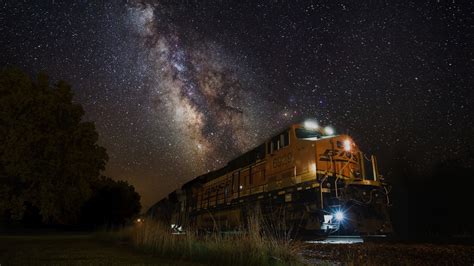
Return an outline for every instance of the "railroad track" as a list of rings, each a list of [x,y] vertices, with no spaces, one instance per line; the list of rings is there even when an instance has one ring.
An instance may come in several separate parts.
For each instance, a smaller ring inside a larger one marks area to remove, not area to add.
[[[332,235],[324,238],[312,239],[305,240],[306,243],[323,244],[352,244],[368,242],[387,241],[387,236],[385,235],[372,235],[368,236],[350,235]]]

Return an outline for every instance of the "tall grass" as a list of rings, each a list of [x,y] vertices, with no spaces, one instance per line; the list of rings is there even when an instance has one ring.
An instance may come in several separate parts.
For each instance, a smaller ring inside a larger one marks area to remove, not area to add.
[[[224,234],[217,232],[204,235],[199,235],[195,232],[188,232],[177,235],[172,233],[170,228],[156,221],[150,220],[137,224],[132,228],[127,229],[128,239],[139,249],[156,255],[161,257],[195,261],[215,265],[293,265],[302,264],[300,258],[301,245],[288,238],[277,238],[268,233],[264,233],[262,229],[258,218],[250,218],[247,229],[238,234]]]

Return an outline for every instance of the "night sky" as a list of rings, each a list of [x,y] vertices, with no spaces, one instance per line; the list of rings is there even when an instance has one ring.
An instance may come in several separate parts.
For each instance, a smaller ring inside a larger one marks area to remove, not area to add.
[[[106,147],[110,158],[105,174],[114,178],[129,180],[141,194],[145,208],[194,176],[221,167],[230,159],[255,146],[292,123],[313,117],[322,125],[332,125],[338,133],[351,134],[362,149],[378,156],[381,172],[389,179],[399,162],[408,162],[418,171],[428,171],[436,162],[461,156],[474,145],[473,99],[473,7],[470,1],[353,1],[345,3],[338,1],[209,1],[66,1],[53,0],[31,1],[5,0],[0,3],[0,66],[18,66],[32,75],[43,70],[55,81],[62,79],[73,85],[76,102],[81,103],[86,111],[86,119],[96,123],[102,145]]]

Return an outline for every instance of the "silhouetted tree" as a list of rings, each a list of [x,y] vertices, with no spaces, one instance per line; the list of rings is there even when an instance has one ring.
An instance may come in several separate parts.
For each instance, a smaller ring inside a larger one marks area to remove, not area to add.
[[[93,187],[93,195],[84,205],[82,213],[82,222],[88,225],[101,226],[112,226],[123,225],[135,216],[139,214],[141,208],[139,195],[131,185],[124,181],[116,181],[109,178],[103,177],[100,181],[96,182]]]
[[[100,171],[104,169],[108,157],[104,148],[97,144],[98,136],[93,122],[81,122],[84,112],[81,106],[72,102],[71,86],[61,81],[51,87],[46,74],[39,74],[36,81],[31,80],[25,73],[15,69],[9,69],[0,71],[0,210],[3,215],[19,220],[23,218],[27,210],[36,210],[44,223],[66,224],[75,223],[79,217],[81,207],[92,194],[91,183],[99,179]]]

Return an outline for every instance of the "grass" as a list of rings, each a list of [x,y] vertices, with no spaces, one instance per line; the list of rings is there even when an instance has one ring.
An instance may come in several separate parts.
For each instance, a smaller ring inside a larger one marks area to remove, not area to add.
[[[120,243],[105,243],[97,240],[94,235],[62,234],[55,233],[46,235],[0,236],[0,265],[106,265],[198,265],[193,263],[160,258],[139,252],[132,249],[128,246]]]
[[[249,228],[238,234],[222,234],[218,232],[202,235],[189,231],[184,234],[174,235],[169,227],[150,219],[145,222],[130,226],[117,231],[91,234],[57,233],[51,232],[47,234],[23,235],[0,236],[0,265],[133,265],[256,265],[301,265],[301,245],[287,237],[281,237],[277,238],[272,234],[265,233],[257,219],[249,220]]]
[[[116,232],[103,232],[97,235],[85,234],[60,233],[28,235],[0,236],[0,265],[191,265],[200,265],[275,264],[299,264],[300,259],[298,255],[301,251],[307,264],[328,265],[340,264],[345,265],[474,265],[474,245],[446,245],[423,243],[373,242],[348,245],[342,244],[301,244],[286,240],[278,240],[262,235],[249,234],[229,236],[208,235],[203,237],[195,235],[171,235],[168,229],[151,222]]]
[[[138,250],[163,258],[197,262],[212,265],[301,265],[301,245],[288,238],[275,238],[273,235],[264,233],[256,219],[250,220],[248,229],[238,234],[229,234],[213,233],[202,235],[189,231],[184,234],[173,234],[170,228],[156,221],[148,220],[117,232],[106,235],[102,235],[102,239],[106,239],[116,241],[126,241],[134,246]]]

